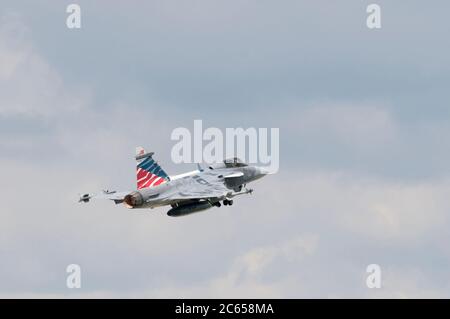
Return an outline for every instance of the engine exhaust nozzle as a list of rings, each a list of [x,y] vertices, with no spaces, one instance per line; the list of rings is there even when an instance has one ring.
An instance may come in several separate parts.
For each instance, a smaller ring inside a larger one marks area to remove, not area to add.
[[[134,192],[130,194],[129,194],[124,197],[124,205],[128,208],[135,208],[140,206],[144,203],[142,195],[138,192]]]

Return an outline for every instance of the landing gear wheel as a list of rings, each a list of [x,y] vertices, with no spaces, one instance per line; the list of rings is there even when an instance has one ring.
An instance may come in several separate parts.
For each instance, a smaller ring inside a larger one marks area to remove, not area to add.
[[[218,202],[214,204],[214,206],[219,207],[221,207],[221,203],[219,202]]]
[[[225,206],[229,206],[227,205],[231,206],[233,204],[233,200],[231,200],[225,199],[224,201],[223,199],[223,203]]]

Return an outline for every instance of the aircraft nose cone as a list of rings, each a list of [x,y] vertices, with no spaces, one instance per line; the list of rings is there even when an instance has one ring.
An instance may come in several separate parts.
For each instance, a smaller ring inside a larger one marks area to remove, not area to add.
[[[266,175],[270,174],[270,173],[267,169],[262,167],[258,167],[258,171],[259,175]]]
[[[256,167],[255,170],[255,178],[258,179],[263,177],[268,174],[269,174],[269,172],[266,168],[260,167]]]

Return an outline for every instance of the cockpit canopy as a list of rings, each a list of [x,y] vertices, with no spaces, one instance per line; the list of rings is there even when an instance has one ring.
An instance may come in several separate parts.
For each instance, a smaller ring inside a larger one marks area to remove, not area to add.
[[[247,164],[240,159],[236,157],[228,159],[226,159],[224,161],[225,167],[229,168],[236,167],[244,167],[249,165]]]
[[[236,157],[232,158],[226,159],[221,163],[212,164],[212,165],[208,167],[211,169],[225,168],[244,167],[249,165],[247,164],[240,159]]]

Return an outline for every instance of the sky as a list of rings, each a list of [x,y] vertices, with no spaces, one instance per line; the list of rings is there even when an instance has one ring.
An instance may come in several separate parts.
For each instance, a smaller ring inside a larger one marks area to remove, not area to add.
[[[450,83],[449,2],[437,1],[430,7],[422,1],[300,1],[296,0],[190,1],[1,1],[0,6],[0,195],[0,297],[113,298],[377,298],[450,298],[450,195],[450,115],[448,87]],[[234,205],[210,210],[182,218],[168,218],[165,208],[133,211],[109,202],[77,203],[79,194],[104,189],[133,189],[135,185],[134,150],[139,144],[155,152],[155,158],[170,175],[194,169],[194,164],[174,164],[171,159],[171,132],[178,127],[192,128],[195,119],[202,119],[204,127],[280,128],[280,170],[254,183],[254,194],[236,199]],[[66,28],[66,8],[71,2],[81,5],[81,29]],[[82,288],[68,290],[66,266],[73,263],[81,266]],[[371,3],[380,4],[382,29],[368,29],[366,7]],[[366,266],[378,263],[382,276],[382,288],[368,289]]]

